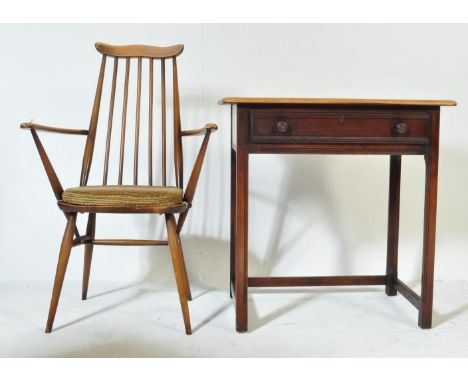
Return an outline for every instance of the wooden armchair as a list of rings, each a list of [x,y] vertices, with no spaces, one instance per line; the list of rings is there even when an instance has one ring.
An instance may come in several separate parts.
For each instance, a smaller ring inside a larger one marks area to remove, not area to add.
[[[181,130],[177,67],[176,57],[182,53],[184,46],[158,47],[140,45],[118,46],[96,43],[96,48],[102,55],[102,59],[89,129],[85,130],[77,130],[51,127],[32,123],[22,123],[21,128],[30,130],[59,206],[65,215],[67,222],[61,245],[46,329],[47,333],[51,332],[71,250],[73,246],[84,245],[84,266],[82,288],[82,299],[86,301],[94,245],[135,245],[149,246],[169,245],[182,310],[186,333],[191,335],[191,328],[187,301],[192,299],[180,239],[180,233],[192,203],[211,132],[217,129],[216,124],[208,124],[197,130]],[[167,228],[167,240],[135,240],[95,239],[96,213],[164,214]],[[86,140],[79,187],[64,190],[38,136],[38,131],[87,136]],[[102,185],[94,186],[87,185],[93,158],[105,73],[107,58],[113,62],[112,80],[111,84]],[[108,185],[110,148],[114,121],[113,117],[118,73],[118,65],[122,60],[125,64],[125,75],[123,92],[118,174],[116,185]],[[123,185],[125,150],[127,131],[127,109],[129,94],[129,77],[131,65],[135,60],[137,65],[136,105],[133,150],[133,185]],[[148,163],[147,186],[139,185],[139,153],[142,80],[142,65],[148,65]],[[170,178],[167,173],[166,148],[167,135],[166,126],[166,65],[168,61],[172,64],[173,130],[175,186],[169,186]],[[183,181],[183,168],[182,137],[204,136],[192,173],[185,188]],[[161,148],[161,185],[153,185],[153,125],[161,128],[160,142]],[[154,81],[160,84],[160,123],[152,123],[156,121],[154,110]],[[80,235],[76,226],[77,213],[89,213],[86,234]],[[154,76],[155,66],[161,67],[161,75],[159,80]],[[178,214],[177,223],[174,217]]]

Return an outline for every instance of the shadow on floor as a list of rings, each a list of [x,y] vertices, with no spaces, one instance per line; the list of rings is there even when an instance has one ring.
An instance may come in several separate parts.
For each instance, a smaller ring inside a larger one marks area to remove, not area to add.
[[[249,300],[249,313],[248,311],[249,332],[254,331],[284,315],[315,299],[327,294],[342,294],[365,293],[370,293],[374,292],[386,297],[393,301],[391,297],[386,296],[384,292],[384,288],[372,287],[313,287],[309,288],[275,288],[259,289],[255,288],[251,289]],[[299,297],[295,296],[291,296],[291,301],[265,316],[260,317],[253,298],[254,295],[265,294],[297,294],[304,293],[304,295]],[[393,304],[393,308],[399,311],[399,314],[394,316],[401,317],[401,322],[413,328],[416,324],[413,317],[409,317],[407,312],[401,310],[398,304]],[[373,313],[379,314],[378,309]]]
[[[461,306],[455,309],[443,314],[439,313],[434,309],[433,312],[433,327],[437,327],[440,326],[445,323],[460,315],[465,314],[468,312],[468,303],[466,304]]]

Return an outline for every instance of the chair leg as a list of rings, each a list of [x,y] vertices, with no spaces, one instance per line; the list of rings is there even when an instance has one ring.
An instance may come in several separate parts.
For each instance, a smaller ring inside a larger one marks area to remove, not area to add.
[[[176,227],[175,219],[173,214],[165,214],[168,238],[168,242],[172,260],[178,291],[185,326],[186,334],[191,334],[191,328],[187,298],[187,293],[186,280],[184,280],[183,263],[182,253],[181,252]]]
[[[184,258],[183,251],[179,234],[177,234],[177,239],[179,251],[180,251],[181,265],[186,292],[187,298],[188,301],[192,301],[192,298],[190,286]]]
[[[90,275],[92,259],[94,245],[90,244],[85,244],[84,257],[83,277],[82,286],[82,300],[87,300],[87,295]],[[86,234],[93,240],[95,235],[95,231],[96,215],[95,213],[90,213],[88,219]]]
[[[45,333],[50,333],[52,330],[54,320],[58,304],[68,262],[73,242],[73,236],[76,224],[76,213],[70,213],[67,218],[67,223],[62,240],[58,262],[56,272],[52,295],[49,312]]]

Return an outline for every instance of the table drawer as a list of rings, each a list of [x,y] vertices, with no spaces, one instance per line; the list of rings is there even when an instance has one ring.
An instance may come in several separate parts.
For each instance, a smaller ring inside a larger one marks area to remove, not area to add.
[[[402,141],[424,143],[429,141],[431,116],[429,112],[406,112],[384,111],[380,112],[322,111],[312,111],[296,112],[290,111],[250,110],[250,141],[255,142],[302,142],[332,139],[336,140],[337,138],[349,141],[381,142],[397,142]]]

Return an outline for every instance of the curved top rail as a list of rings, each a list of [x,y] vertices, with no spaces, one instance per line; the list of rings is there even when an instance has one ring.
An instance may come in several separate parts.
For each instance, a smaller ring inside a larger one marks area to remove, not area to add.
[[[96,49],[101,53],[109,56],[118,57],[134,57],[157,58],[170,58],[175,57],[181,54],[185,46],[181,44],[165,47],[161,47],[145,45],[126,45],[118,46],[97,42],[95,45]]]

